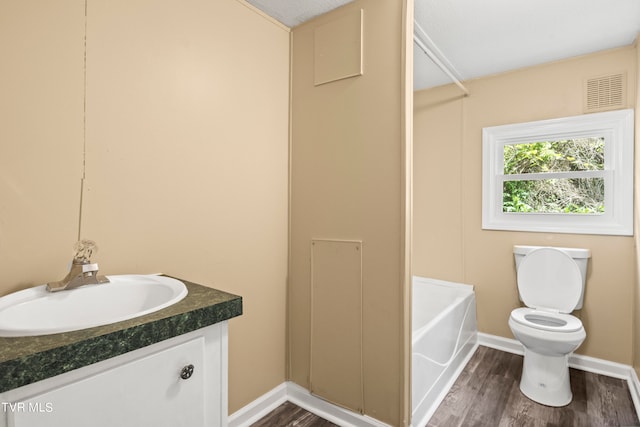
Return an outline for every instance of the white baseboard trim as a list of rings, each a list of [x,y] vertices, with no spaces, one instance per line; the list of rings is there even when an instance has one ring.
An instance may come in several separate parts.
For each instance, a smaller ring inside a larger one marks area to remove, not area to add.
[[[285,382],[281,384],[247,405],[232,414],[228,418],[228,427],[244,427],[249,426],[282,404],[287,401],[287,387]]]
[[[292,382],[287,382],[288,400],[304,409],[317,415],[327,420],[344,427],[390,427],[389,425],[371,417],[359,414],[333,404],[318,397],[313,395],[306,389]]]
[[[347,427],[390,427],[390,426],[369,416],[359,414],[335,405],[313,395],[306,389],[292,382],[285,382],[229,416],[228,427],[247,427],[255,422],[285,402],[289,401],[302,408],[340,426]]]
[[[480,332],[478,332],[478,344],[506,352],[514,354],[523,355],[524,351],[522,346],[520,342],[516,340],[488,334]]]
[[[576,369],[626,380],[628,384],[630,392],[638,416],[640,419],[640,382],[633,366],[577,354],[574,354],[569,357],[569,366]],[[520,342],[516,340],[478,332],[478,344],[515,354],[523,355],[524,351]]]

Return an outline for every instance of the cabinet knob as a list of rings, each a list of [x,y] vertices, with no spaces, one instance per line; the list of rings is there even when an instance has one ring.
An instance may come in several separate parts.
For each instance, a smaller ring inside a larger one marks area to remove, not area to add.
[[[193,374],[194,370],[194,366],[191,364],[190,364],[183,367],[180,374],[180,378],[185,380],[190,378]]]

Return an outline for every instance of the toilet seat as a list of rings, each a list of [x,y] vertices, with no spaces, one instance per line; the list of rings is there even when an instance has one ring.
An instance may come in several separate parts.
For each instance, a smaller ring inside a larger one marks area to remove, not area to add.
[[[545,311],[527,307],[514,309],[511,313],[511,318],[517,323],[533,328],[542,330],[562,333],[565,332],[576,332],[583,328],[581,321],[576,317],[572,315]]]
[[[517,280],[518,288],[522,301],[529,307],[551,311],[557,311],[561,313],[571,313],[577,305],[582,293],[582,275],[576,262],[566,253],[555,248],[547,247],[542,247],[532,251],[521,261],[517,271]]]

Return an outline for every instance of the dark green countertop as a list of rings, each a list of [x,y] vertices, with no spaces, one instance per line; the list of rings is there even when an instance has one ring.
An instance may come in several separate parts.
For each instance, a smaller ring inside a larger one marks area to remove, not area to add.
[[[117,323],[76,331],[56,334],[27,337],[0,337],[0,393],[95,363],[238,316],[242,314],[242,297],[179,279],[185,284],[189,292],[184,299],[173,305],[153,313]]]

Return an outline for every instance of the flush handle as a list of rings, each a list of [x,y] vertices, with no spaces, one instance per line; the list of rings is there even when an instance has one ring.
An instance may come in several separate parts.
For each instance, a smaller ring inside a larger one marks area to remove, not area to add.
[[[193,374],[194,370],[194,365],[190,364],[185,366],[184,366],[181,371],[180,376],[181,379],[186,380],[190,378]]]

